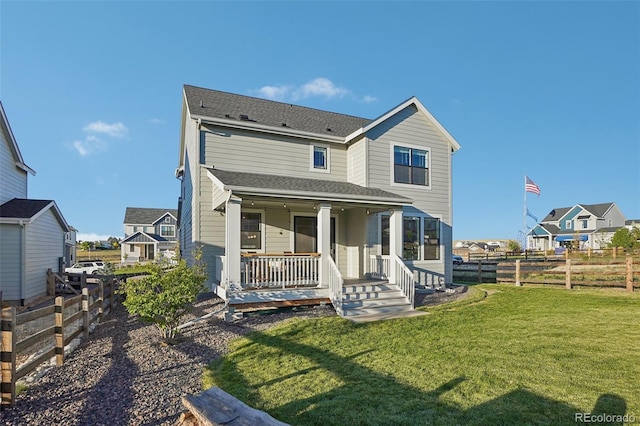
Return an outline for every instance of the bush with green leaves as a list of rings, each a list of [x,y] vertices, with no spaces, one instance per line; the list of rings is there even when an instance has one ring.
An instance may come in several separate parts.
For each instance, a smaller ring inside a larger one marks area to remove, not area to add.
[[[137,279],[130,279],[117,291],[125,296],[123,304],[130,314],[137,315],[142,321],[152,323],[157,327],[163,340],[168,343],[172,342],[175,337],[182,318],[190,311],[199,293],[205,289],[204,284],[207,277],[204,264],[198,260],[194,266],[188,266],[185,260],[178,261],[176,265],[168,269],[159,264],[149,265],[150,275]]]
[[[630,230],[624,227],[617,230],[614,234],[609,247],[639,248],[640,248],[640,228],[633,228],[630,232]]]

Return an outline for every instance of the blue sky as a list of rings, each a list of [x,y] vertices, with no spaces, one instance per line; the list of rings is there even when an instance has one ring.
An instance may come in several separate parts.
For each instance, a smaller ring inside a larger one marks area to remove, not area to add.
[[[453,156],[454,239],[515,239],[523,226],[524,176],[528,175],[541,189],[541,197],[527,194],[527,208],[540,219],[553,208],[615,201],[628,219],[640,219],[640,2],[429,2],[44,2],[0,1],[0,96],[26,163],[38,173],[29,179],[29,198],[55,199],[69,223],[79,230],[81,240],[122,236],[125,207],[176,208],[180,182],[173,176],[178,160],[182,85],[187,84],[242,94],[265,97],[373,119],[415,95],[463,147]]]

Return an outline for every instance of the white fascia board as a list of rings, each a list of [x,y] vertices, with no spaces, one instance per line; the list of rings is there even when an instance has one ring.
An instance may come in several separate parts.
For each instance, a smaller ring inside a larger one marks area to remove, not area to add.
[[[209,124],[239,129],[257,131],[273,134],[300,138],[311,139],[327,142],[344,144],[346,143],[345,138],[336,136],[330,136],[309,132],[299,131],[282,127],[284,128],[274,128],[276,127],[262,125],[251,122],[235,120],[228,120],[195,115],[191,115],[191,119],[200,120],[204,124]]]
[[[50,203],[42,209],[31,218],[31,222],[33,222],[47,210],[52,209],[54,214],[57,218],[59,222],[62,226],[65,232],[69,232],[70,228],[60,210],[54,200]]]
[[[177,218],[169,212],[168,211],[166,212],[153,222],[152,223],[154,226],[162,220],[167,214],[177,221]]]
[[[257,196],[263,196],[279,198],[284,198],[323,201],[348,202],[371,204],[396,205],[404,205],[408,206],[412,204],[412,200],[406,199],[381,198],[357,195],[351,195],[344,197],[338,197],[333,193],[309,192],[302,194],[298,191],[292,191],[263,188],[258,189],[250,187],[233,187],[227,186],[226,189],[236,193]]]
[[[29,218],[18,218],[8,217],[6,218],[0,218],[0,224],[9,224],[22,225],[30,223],[31,219]]]
[[[453,150],[456,151],[460,149],[460,145],[453,137],[424,106],[416,97],[412,97],[386,113],[382,115],[363,128],[359,129],[346,137],[345,140],[347,143],[357,137],[367,132],[371,129],[377,126],[398,113],[410,105],[415,105],[417,109],[429,119],[439,131],[443,134],[445,138],[450,144]]]
[[[25,164],[21,162],[16,162],[16,166],[22,170],[34,176],[36,175],[36,172],[28,166]]]
[[[205,165],[201,165],[201,167],[206,167],[207,169],[207,175],[214,185],[216,185],[219,189],[223,191],[227,191],[228,190],[227,186],[210,171],[208,166]]]

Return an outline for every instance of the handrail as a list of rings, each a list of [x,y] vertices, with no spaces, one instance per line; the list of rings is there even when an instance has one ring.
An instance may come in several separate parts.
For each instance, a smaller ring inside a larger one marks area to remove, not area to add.
[[[268,288],[272,289],[276,288],[285,289],[288,287],[303,286],[315,286],[319,285],[319,257],[306,255],[284,255],[257,255],[249,257],[241,257],[241,284],[243,288]]]
[[[338,315],[342,316],[343,312],[342,305],[342,296],[344,280],[340,272],[333,259],[328,255],[329,274],[328,279],[330,298],[335,310]]]
[[[404,296],[408,298],[411,304],[412,310],[415,306],[415,281],[413,272],[406,265],[397,255],[393,255],[392,259],[396,264],[395,282],[398,286],[402,292]]]

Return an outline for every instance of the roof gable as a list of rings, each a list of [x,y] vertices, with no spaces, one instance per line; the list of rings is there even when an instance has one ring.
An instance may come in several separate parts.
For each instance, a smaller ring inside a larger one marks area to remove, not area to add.
[[[1,131],[5,134],[5,138],[8,144],[16,162],[16,166],[30,174],[35,175],[35,171],[25,164],[17,143],[12,131],[2,103],[0,101],[0,125]]]
[[[162,218],[169,214],[176,220],[178,213],[177,209],[146,208],[128,207],[126,209],[124,220],[124,224],[148,224],[152,225]]]
[[[15,198],[0,205],[0,222],[5,223],[17,223],[22,222],[31,223],[46,211],[51,209],[59,222],[65,231],[69,231],[71,229],[64,218],[55,201],[51,200],[21,199]]]
[[[412,97],[372,121],[362,128],[357,130],[346,137],[346,141],[348,142],[366,133],[370,130],[381,124],[402,111],[406,108],[412,105],[433,124],[438,131],[441,132],[444,137],[449,143],[453,151],[456,151],[460,149],[460,145],[453,137],[437,120],[416,97]]]

